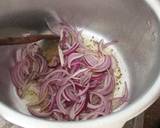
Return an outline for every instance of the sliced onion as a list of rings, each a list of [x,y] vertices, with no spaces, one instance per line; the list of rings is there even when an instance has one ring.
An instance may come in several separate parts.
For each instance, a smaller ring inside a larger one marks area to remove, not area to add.
[[[64,65],[64,56],[61,48],[60,47],[59,45],[58,48],[58,49],[60,61],[62,68]]]
[[[47,62],[44,58],[44,57],[38,54],[35,54],[35,57],[37,61],[36,61],[40,66],[40,68],[38,72],[42,73],[47,72],[48,68],[47,66]]]
[[[89,83],[88,83],[85,88],[86,89],[84,89],[77,94],[77,96],[81,96],[87,92],[90,86]]]
[[[71,68],[71,63],[75,60],[80,58],[84,55],[83,54],[77,53],[73,53],[69,55],[68,58],[68,67]]]
[[[115,97],[110,99],[110,100],[115,101],[116,100],[120,101],[120,104],[117,105],[119,105],[123,104],[123,103],[128,101],[128,89],[125,81],[125,86],[123,95],[119,97]]]
[[[89,70],[86,68],[83,69],[81,69],[77,71],[72,75],[70,77],[72,78],[78,75],[87,71]]]
[[[104,96],[99,93],[95,92],[90,92],[90,102],[94,102],[92,99],[94,98],[91,98],[95,95],[99,97],[101,102],[99,103],[101,104],[96,105],[98,104],[94,105],[90,103],[88,103],[87,107],[91,109],[96,109],[102,107],[105,103],[106,102]]]
[[[93,66],[97,65],[98,61],[98,58],[93,55],[94,54],[89,54],[84,56],[85,60],[85,61],[87,64],[88,65],[93,67]]]
[[[11,71],[11,76],[13,77],[11,77],[14,84],[17,88],[22,88],[24,84],[24,78],[23,80],[24,77],[21,69],[22,63],[17,63],[15,67],[13,67]]]
[[[103,39],[99,42],[98,47],[98,49],[100,53],[105,55],[106,53],[104,50],[111,45],[112,45],[118,42],[117,40],[113,40],[109,42],[105,43]]]
[[[108,89],[113,87],[111,86],[114,86],[112,83],[113,78],[112,77],[110,73],[108,71],[108,73],[105,78],[104,82],[101,89],[97,90],[99,93],[103,94],[104,91],[105,93],[109,91],[106,91],[111,89]]]
[[[79,46],[79,45],[80,44],[77,43],[73,44],[73,46],[69,49],[64,51],[65,56],[66,55],[70,55],[69,54],[74,52]]]
[[[94,66],[93,69],[94,72],[103,72],[110,68],[112,63],[111,57],[109,56],[104,56],[97,65]]]
[[[68,113],[67,110],[66,110],[61,102],[61,98],[64,91],[69,85],[70,87],[70,84],[63,86],[58,90],[56,97],[56,100],[57,106],[61,111],[63,114],[67,114]]]
[[[54,56],[51,61],[51,63],[50,61],[48,65],[50,68],[57,67],[58,66],[60,62],[59,63],[59,58],[56,56]]]
[[[38,111],[33,108],[35,107],[28,106],[28,110],[32,115],[43,118],[47,118],[52,114],[52,110],[51,112],[38,112]]]
[[[19,62],[22,60],[22,49],[18,49],[16,52],[16,61]]]
[[[55,34],[60,36],[58,47],[57,46],[58,51],[57,55],[52,56],[52,61],[48,62],[46,58],[42,55],[42,48],[37,44],[30,44],[17,50],[15,60],[15,64],[11,70],[11,77],[12,81],[16,88],[17,93],[22,99],[26,91],[29,91],[29,88],[33,86],[36,89],[32,90],[38,96],[38,100],[34,103],[29,103],[28,109],[31,114],[43,118],[52,118],[56,120],[81,120],[92,119],[110,114],[114,110],[113,106],[113,102],[118,101],[117,107],[124,103],[128,101],[128,91],[126,83],[124,93],[118,97],[114,97],[113,93],[116,85],[115,82],[114,70],[118,66],[117,61],[114,60],[114,56],[111,54],[105,53],[105,49],[109,46],[115,42],[104,43],[103,39],[99,42],[94,42],[97,48],[95,50],[89,49],[85,46],[83,38],[80,31],[75,27],[66,23],[55,23],[47,22],[50,30]],[[36,82],[36,86],[29,83],[32,82]]]
[[[79,115],[81,116],[79,117],[83,120],[93,119],[96,118],[100,116],[105,116],[105,113],[104,112],[94,111],[92,112]]]
[[[73,119],[82,111],[85,106],[86,101],[85,103],[86,97],[84,96],[82,96],[80,100],[80,103],[75,103],[71,109],[69,115],[71,119]]]
[[[63,69],[56,69],[58,70],[53,70],[45,76],[44,81],[48,80],[49,78],[54,76],[58,76],[58,74],[63,75],[71,75],[68,73],[69,72]]]
[[[82,85],[83,86],[87,85],[89,83],[92,76],[92,72],[85,72],[83,76],[81,76],[80,82]]]

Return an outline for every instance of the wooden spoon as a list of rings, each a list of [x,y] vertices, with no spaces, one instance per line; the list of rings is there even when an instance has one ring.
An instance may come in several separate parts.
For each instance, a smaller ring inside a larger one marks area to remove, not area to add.
[[[30,35],[24,36],[10,37],[0,37],[0,46],[3,45],[14,45],[27,44],[39,41],[44,39],[47,40],[59,40],[59,36],[48,34],[43,34],[41,35]]]

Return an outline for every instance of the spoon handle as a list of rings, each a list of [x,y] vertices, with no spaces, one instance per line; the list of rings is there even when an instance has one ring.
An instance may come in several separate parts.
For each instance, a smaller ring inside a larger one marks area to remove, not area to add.
[[[49,40],[57,40],[60,38],[58,36],[49,34],[46,34],[42,35],[30,35],[24,36],[10,37],[0,37],[0,45],[14,45],[23,44],[27,44],[39,41],[44,39]]]

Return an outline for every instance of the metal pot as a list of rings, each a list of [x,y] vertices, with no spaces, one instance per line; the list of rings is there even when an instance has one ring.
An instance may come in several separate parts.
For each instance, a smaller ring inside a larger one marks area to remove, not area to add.
[[[21,34],[25,32],[33,32],[38,33],[47,30],[44,19],[47,15],[50,15],[49,11],[52,10],[56,11],[58,15],[62,17],[66,20],[76,25],[99,33],[106,37],[111,38],[119,39],[118,50],[123,57],[128,68],[130,84],[130,97],[128,105],[121,110],[107,116],[92,120],[75,122],[63,122],[49,121],[44,119],[40,119],[26,114],[20,109],[21,105],[15,99],[15,95],[11,83],[9,69],[13,60],[13,56],[12,52],[19,46],[6,46],[0,47],[0,115],[7,120],[23,127],[38,128],[108,128],[121,128],[126,122],[139,114],[149,107],[158,97],[160,93],[160,64],[159,66],[160,58],[160,38],[159,34],[160,28],[160,4],[158,0],[78,0],[80,1],[72,0],[2,0],[0,2],[0,36],[12,34]]]

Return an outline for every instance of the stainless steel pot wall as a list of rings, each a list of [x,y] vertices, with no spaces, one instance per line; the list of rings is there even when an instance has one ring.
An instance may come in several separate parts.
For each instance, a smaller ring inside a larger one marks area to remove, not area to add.
[[[58,15],[62,17],[66,20],[78,26],[86,28],[101,34],[111,39],[119,39],[118,49],[122,55],[128,68],[130,78],[130,99],[128,105],[120,111],[105,117],[93,120],[80,122],[63,122],[48,121],[29,116],[24,114],[17,109],[16,102],[13,98],[9,73],[9,68],[12,63],[12,52],[17,47],[0,47],[0,115],[6,119],[23,127],[40,128],[70,128],[74,127],[79,128],[103,128],[107,127],[114,128],[120,128],[128,120],[132,118],[144,110],[156,100],[160,92],[160,63],[160,39],[159,34],[160,28],[160,24],[159,20],[160,16],[159,0],[0,0],[0,36],[11,34],[20,34],[26,32],[42,32],[46,30],[46,26],[44,20],[45,17],[50,15],[49,11],[53,10],[56,11]]]

